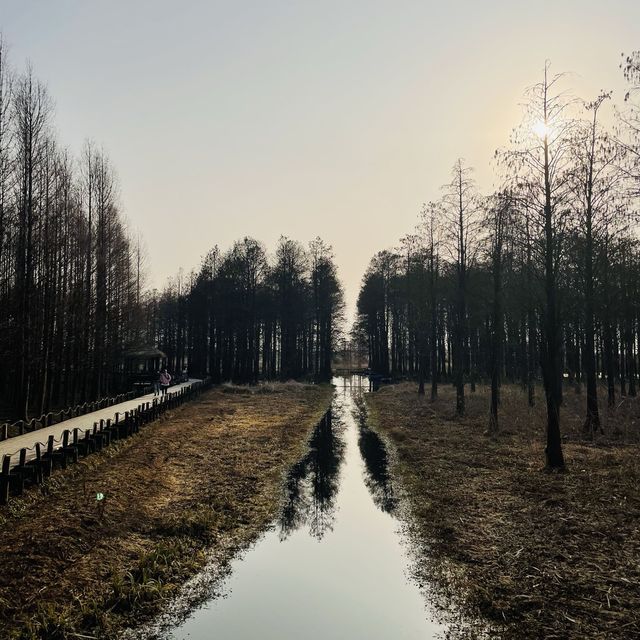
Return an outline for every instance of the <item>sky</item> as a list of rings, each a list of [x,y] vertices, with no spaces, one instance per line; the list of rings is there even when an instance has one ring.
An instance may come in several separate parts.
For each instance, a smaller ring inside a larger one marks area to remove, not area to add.
[[[520,122],[524,89],[540,80],[546,58],[554,70],[571,72],[564,84],[578,96],[593,99],[601,89],[614,90],[614,101],[621,102],[626,86],[619,67],[621,53],[640,49],[640,2],[629,0],[539,0],[382,1],[378,0],[238,0],[226,2],[185,0],[0,0],[0,26],[14,66],[21,71],[29,59],[38,78],[47,84],[55,103],[55,125],[59,141],[77,155],[87,138],[104,147],[119,175],[121,205],[133,232],[141,232],[147,250],[148,285],[160,287],[180,269],[189,272],[215,244],[225,248],[249,234],[272,250],[281,234],[306,242],[319,235],[332,246],[345,288],[348,317],[353,316],[360,281],[371,257],[414,230],[422,202],[437,199],[458,156],[473,166],[479,187],[487,194],[497,185],[493,152],[508,143],[510,130]]]

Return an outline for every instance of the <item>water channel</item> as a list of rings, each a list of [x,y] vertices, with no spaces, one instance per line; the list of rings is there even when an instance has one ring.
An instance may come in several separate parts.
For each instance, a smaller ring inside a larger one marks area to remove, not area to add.
[[[228,578],[217,589],[222,591],[222,597],[213,597],[188,615],[185,620],[162,636],[173,640],[318,639],[424,639],[444,637],[445,628],[435,621],[422,593],[409,576],[410,561],[396,516],[397,498],[389,473],[384,442],[367,426],[356,400],[368,387],[367,380],[355,376],[334,379],[335,389],[331,408],[313,434],[307,455],[291,470],[284,488],[283,509],[275,525],[245,555],[233,562]]]

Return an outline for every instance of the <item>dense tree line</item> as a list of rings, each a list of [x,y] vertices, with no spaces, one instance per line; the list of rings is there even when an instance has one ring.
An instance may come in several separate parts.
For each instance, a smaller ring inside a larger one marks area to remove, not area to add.
[[[359,295],[356,334],[368,347],[370,368],[384,375],[415,377],[423,394],[425,379],[431,378],[431,396],[436,397],[440,380],[456,385],[456,411],[463,415],[466,384],[474,391],[478,378],[491,382],[490,430],[498,428],[499,384],[503,380],[523,385],[530,405],[535,402],[535,380],[543,381],[547,411],[547,463],[550,468],[564,467],[560,435],[560,408],[565,385],[585,386],[585,432],[590,434],[601,428],[598,407],[598,381],[607,386],[608,403],[614,405],[617,393],[635,395],[638,387],[640,332],[640,244],[637,237],[636,215],[640,181],[640,111],[633,96],[640,83],[640,52],[624,58],[623,69],[632,86],[624,104],[618,108],[616,129],[610,132],[601,123],[601,111],[612,95],[604,93],[589,102],[569,98],[561,86],[564,78],[545,69],[543,79],[528,91],[523,124],[514,130],[509,147],[495,152],[501,188],[489,197],[480,195],[469,167],[457,160],[439,201],[424,206],[415,233],[404,238],[398,248],[375,254],[364,277]]]
[[[52,102],[48,91],[29,68],[19,75],[8,66],[6,48],[0,39],[0,360],[0,415],[16,419],[45,412],[54,407],[94,399],[118,390],[122,383],[119,371],[121,353],[126,345],[142,337],[140,262],[136,245],[130,239],[118,207],[118,191],[114,170],[104,152],[87,142],[80,158],[74,160],[54,136]]]
[[[179,276],[153,302],[151,337],[167,355],[170,369],[177,371],[188,365],[190,372],[197,375],[209,374],[217,381],[253,383],[260,379],[292,379],[306,377],[321,381],[330,380],[333,351],[339,337],[343,310],[343,295],[331,249],[320,239],[313,240],[307,248],[298,242],[282,237],[273,256],[269,256],[262,244],[251,238],[238,241],[225,253],[216,247],[206,256],[198,273],[191,274],[188,284]]]
[[[212,376],[217,381],[254,382],[261,379],[312,377],[318,380],[330,379],[333,348],[339,332],[343,306],[342,292],[330,247],[318,239],[306,246],[282,237],[272,258],[258,241],[245,237],[225,253],[216,248],[208,254],[199,272],[186,280],[180,275],[161,293],[144,291],[141,244],[130,237],[120,211],[116,174],[104,151],[87,141],[79,158],[73,158],[54,136],[52,99],[30,68],[18,74],[7,63],[6,47],[0,39],[0,357],[0,419],[19,419],[122,391],[131,381],[124,367],[127,349],[157,345],[168,355],[168,365],[173,372],[188,367],[192,373]]]

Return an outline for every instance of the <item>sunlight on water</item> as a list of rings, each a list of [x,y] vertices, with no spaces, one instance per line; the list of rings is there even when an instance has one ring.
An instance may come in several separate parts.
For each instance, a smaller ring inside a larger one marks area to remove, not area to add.
[[[293,468],[286,484],[284,506],[276,528],[270,531],[243,557],[232,564],[230,577],[223,587],[225,597],[212,599],[167,636],[175,640],[242,639],[333,638],[441,638],[444,628],[432,621],[418,587],[407,577],[408,559],[398,532],[399,523],[393,515],[397,500],[387,470],[386,450],[380,438],[359,419],[354,397],[362,391],[361,378],[334,380],[337,386],[331,410],[318,426],[312,438],[308,455]]]

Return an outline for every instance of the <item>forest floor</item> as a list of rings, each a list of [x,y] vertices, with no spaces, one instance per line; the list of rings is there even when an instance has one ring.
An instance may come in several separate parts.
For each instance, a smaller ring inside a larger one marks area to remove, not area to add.
[[[284,383],[255,387],[222,387],[208,392],[147,426],[137,435],[52,476],[40,490],[31,490],[0,510],[0,638],[112,638],[122,629],[149,618],[166,604],[184,581],[211,560],[213,550],[216,563],[223,567],[237,551],[249,545],[271,523],[279,507],[283,475],[304,453],[309,435],[330,404],[332,387]],[[105,500],[96,502],[97,493],[104,493]]]
[[[467,410],[464,419],[455,418],[455,392],[450,385],[441,385],[437,401],[417,395],[416,385],[405,383],[366,396],[372,426],[391,440],[395,459],[393,469],[408,499],[408,529],[416,550],[416,571],[419,581],[434,585],[435,596],[451,623],[476,619],[487,625],[487,638],[530,639],[640,638],[640,457],[639,432],[640,398],[627,398],[605,414],[605,433],[592,442],[583,441],[581,431],[584,414],[585,395],[567,391],[561,415],[567,473],[544,473],[544,401],[539,392],[536,406],[530,410],[520,387],[502,387],[500,432],[494,440],[487,436],[489,390],[480,386],[475,394],[466,388]],[[483,638],[477,628],[457,633],[460,638]]]

